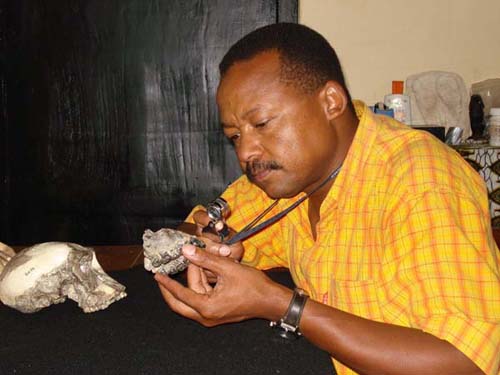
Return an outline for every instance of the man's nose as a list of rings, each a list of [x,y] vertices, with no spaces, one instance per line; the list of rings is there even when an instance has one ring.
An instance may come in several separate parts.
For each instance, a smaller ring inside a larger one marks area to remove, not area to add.
[[[258,137],[253,136],[250,134],[242,134],[240,137],[240,141],[237,150],[237,156],[240,162],[246,163],[252,160],[260,159],[261,153],[262,148]]]

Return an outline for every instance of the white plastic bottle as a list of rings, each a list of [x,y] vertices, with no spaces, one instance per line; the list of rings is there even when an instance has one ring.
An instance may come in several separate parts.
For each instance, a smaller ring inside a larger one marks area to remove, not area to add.
[[[402,81],[392,81],[392,94],[386,95],[384,98],[384,104],[389,108],[393,109],[394,113],[394,118],[399,121],[409,125],[411,124],[411,116],[410,97],[403,94],[404,82]]]
[[[488,128],[489,138],[489,144],[492,146],[500,146],[500,108],[496,107],[497,108],[491,108],[489,114],[489,124]]]

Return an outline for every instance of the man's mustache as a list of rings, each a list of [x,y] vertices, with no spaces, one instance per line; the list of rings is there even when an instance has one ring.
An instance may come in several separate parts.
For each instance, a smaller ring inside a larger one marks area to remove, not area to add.
[[[250,180],[256,175],[264,171],[269,170],[277,170],[282,169],[282,166],[275,161],[255,161],[247,164],[245,169],[245,173]]]

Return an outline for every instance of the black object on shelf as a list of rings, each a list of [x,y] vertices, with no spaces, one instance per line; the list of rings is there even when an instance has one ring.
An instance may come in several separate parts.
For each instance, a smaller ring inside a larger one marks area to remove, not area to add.
[[[484,104],[481,96],[477,94],[471,96],[469,107],[469,112],[472,134],[472,139],[478,140],[483,138],[485,129],[484,112]]]

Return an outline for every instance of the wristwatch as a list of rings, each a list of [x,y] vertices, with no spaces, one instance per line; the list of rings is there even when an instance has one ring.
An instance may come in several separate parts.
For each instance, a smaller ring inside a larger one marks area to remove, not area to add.
[[[278,330],[281,337],[292,340],[299,338],[302,334],[299,329],[299,325],[303,310],[307,300],[309,296],[307,294],[303,289],[295,288],[291,301],[285,314],[278,322],[272,321],[270,322],[270,326]]]

